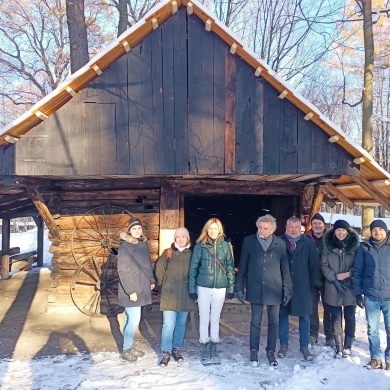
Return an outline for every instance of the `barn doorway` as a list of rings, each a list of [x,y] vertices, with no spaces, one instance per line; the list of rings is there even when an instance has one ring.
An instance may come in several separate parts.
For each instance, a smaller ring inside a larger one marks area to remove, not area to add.
[[[233,248],[236,268],[238,266],[243,239],[250,234],[254,234],[257,230],[255,223],[258,217],[267,214],[273,215],[277,220],[278,227],[276,233],[278,235],[284,233],[284,225],[286,220],[293,215],[297,215],[298,197],[286,196],[233,195],[214,196],[185,196],[184,201],[184,217],[185,225],[190,233],[192,243],[195,244],[196,240],[199,236],[202,228],[207,220],[214,217],[220,219],[224,227],[226,238],[231,241]]]

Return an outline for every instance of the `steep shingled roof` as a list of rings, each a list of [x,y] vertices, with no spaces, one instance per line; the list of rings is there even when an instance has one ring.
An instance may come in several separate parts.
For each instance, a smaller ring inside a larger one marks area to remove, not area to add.
[[[240,39],[218,20],[201,4],[196,1],[180,0],[164,0],[159,3],[140,21],[121,35],[104,50],[94,57],[81,69],[69,77],[53,91],[34,105],[31,109],[1,130],[0,139],[0,145],[16,142],[22,136],[55,112],[106,69],[112,65],[117,59],[124,55],[182,7],[187,7],[187,13],[195,15],[205,23],[206,30],[215,33],[231,47],[231,53],[241,58],[252,67],[255,74],[262,77],[279,92],[280,96],[288,100],[306,114],[305,119],[312,121],[322,129],[329,137],[329,142],[336,142],[355,158],[355,162],[360,164],[361,177],[356,179],[346,176],[332,182],[343,195],[352,201],[356,200],[360,203],[380,203],[390,210],[390,174],[379,165],[363,148],[358,145],[308,101],[281,78],[263,61],[257,58],[255,54],[242,43]]]

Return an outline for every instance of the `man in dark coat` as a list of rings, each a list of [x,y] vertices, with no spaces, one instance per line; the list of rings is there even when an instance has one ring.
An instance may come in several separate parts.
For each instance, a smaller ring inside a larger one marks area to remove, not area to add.
[[[310,318],[310,343],[314,344],[318,343],[319,325],[319,312],[318,308],[320,297],[323,305],[323,326],[326,339],[326,345],[333,347],[335,345],[332,328],[331,315],[329,305],[324,302],[325,286],[325,281],[322,272],[320,272],[320,278],[317,285],[312,287],[311,291],[313,308],[312,307],[313,312]],[[322,239],[325,233],[325,221],[323,217],[320,213],[315,213],[311,219],[311,224],[312,228],[307,232],[307,237],[313,240],[318,250],[319,258],[321,257],[322,247]]]
[[[270,365],[277,366],[277,362],[274,355],[276,347],[277,334],[279,325],[279,308],[281,303],[286,304],[291,297],[292,286],[284,241],[273,235],[276,228],[276,219],[269,214],[258,218],[256,225],[259,232],[245,238],[243,243],[238,272],[236,276],[236,289],[238,298],[244,305],[244,286],[246,286],[246,298],[251,304],[250,345],[250,359],[252,366],[258,366],[258,353],[263,309],[263,305],[267,305],[268,323],[268,329],[266,353]]]
[[[382,369],[383,366],[381,358],[382,354],[380,346],[379,328],[381,311],[383,315],[387,339],[387,346],[385,350],[385,354],[386,370],[390,370],[390,237],[389,237],[386,224],[381,220],[374,220],[370,226],[371,236],[368,241],[361,243],[357,253],[353,270],[353,276],[354,292],[356,296],[356,302],[359,307],[365,308],[367,323],[370,355],[371,359],[367,366],[370,369]]]
[[[312,310],[311,288],[318,284],[320,272],[320,262],[318,252],[314,242],[305,235],[301,235],[301,222],[299,218],[294,217],[287,220],[286,231],[282,238],[286,244],[286,251],[289,262],[290,270],[293,286],[293,293],[292,298],[288,305],[281,307],[279,315],[279,329],[280,349],[277,355],[281,358],[285,358],[288,351],[289,315],[299,317],[299,322],[300,350],[305,360],[311,361],[313,358],[308,349],[310,334],[310,317]]]

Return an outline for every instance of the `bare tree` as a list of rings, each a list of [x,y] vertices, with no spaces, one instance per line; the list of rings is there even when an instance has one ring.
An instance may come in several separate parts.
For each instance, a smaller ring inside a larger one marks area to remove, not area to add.
[[[74,73],[87,63],[89,59],[87,32],[87,28],[85,20],[84,4],[84,0],[66,0],[66,8],[67,22],[69,34],[70,56],[71,72]]]

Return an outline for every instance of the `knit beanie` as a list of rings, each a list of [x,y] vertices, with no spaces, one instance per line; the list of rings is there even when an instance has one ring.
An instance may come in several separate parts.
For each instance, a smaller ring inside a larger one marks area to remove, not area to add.
[[[370,231],[372,231],[375,227],[379,227],[383,229],[386,233],[388,231],[387,226],[382,220],[374,220],[370,225]]]
[[[129,231],[132,227],[139,225],[142,227],[142,224],[139,218],[132,217],[130,220],[128,228]]]
[[[317,213],[311,218],[311,222],[313,222],[313,220],[318,220],[322,221],[325,225],[325,221],[323,217],[320,213]]]
[[[184,227],[180,227],[175,231],[174,236],[175,241],[176,239],[176,237],[179,236],[185,236],[187,239],[189,244],[190,240],[190,236],[188,230]]]
[[[350,226],[348,222],[340,219],[340,220],[335,221],[334,226],[333,224],[333,229],[334,231],[340,228],[342,229],[349,230]]]

